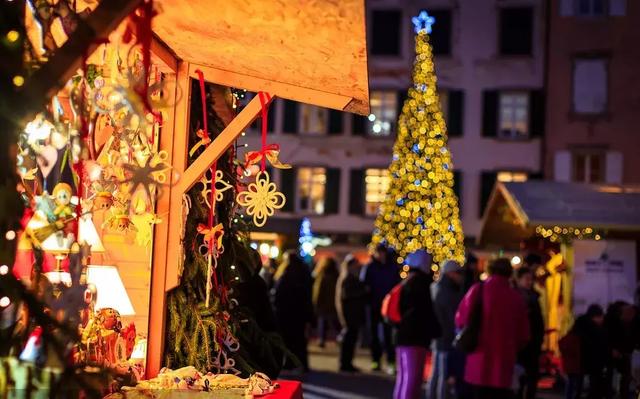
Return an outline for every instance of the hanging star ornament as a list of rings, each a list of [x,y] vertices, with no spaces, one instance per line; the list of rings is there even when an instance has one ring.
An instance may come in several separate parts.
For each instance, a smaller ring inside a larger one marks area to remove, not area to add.
[[[424,10],[416,16],[412,18],[412,22],[414,25],[414,29],[416,33],[420,33],[422,31],[426,31],[427,34],[431,34],[432,30],[432,26],[435,22],[435,18],[431,16]]]
[[[255,183],[249,184],[246,191],[240,192],[237,196],[237,200],[238,204],[246,208],[247,214],[252,215],[255,226],[260,227],[264,226],[268,217],[273,216],[275,209],[280,209],[285,205],[286,199],[282,193],[278,192],[275,183],[271,182],[268,172],[262,171],[256,177]]]

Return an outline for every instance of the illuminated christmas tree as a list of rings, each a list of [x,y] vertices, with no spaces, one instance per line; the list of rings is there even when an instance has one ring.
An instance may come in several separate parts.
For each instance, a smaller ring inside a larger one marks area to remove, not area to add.
[[[409,90],[398,121],[397,138],[390,167],[391,181],[389,189],[376,221],[373,237],[373,245],[384,242],[397,251],[401,262],[406,255],[418,249],[425,249],[433,255],[435,263],[440,264],[443,260],[452,259],[462,262],[464,258],[464,238],[459,215],[458,201],[453,189],[453,168],[450,152],[447,147],[447,131],[437,91],[432,49],[428,39],[434,19],[423,10],[413,21],[416,33],[416,55],[413,74],[413,85]]]

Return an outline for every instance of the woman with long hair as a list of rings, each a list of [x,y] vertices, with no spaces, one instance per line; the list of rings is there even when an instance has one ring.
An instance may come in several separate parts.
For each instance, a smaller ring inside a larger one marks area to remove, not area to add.
[[[337,313],[335,303],[335,297],[336,287],[339,273],[336,260],[332,257],[326,257],[320,260],[313,272],[314,283],[313,281],[312,300],[317,320],[318,330],[319,346],[324,348],[328,328],[334,329],[337,325]]]

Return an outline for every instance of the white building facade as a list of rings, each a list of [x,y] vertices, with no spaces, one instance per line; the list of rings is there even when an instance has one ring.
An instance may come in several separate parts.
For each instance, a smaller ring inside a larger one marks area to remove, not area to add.
[[[544,131],[543,69],[544,15],[543,2],[539,0],[435,0],[431,1],[389,0],[369,0],[367,4],[371,116],[367,118],[278,99],[271,105],[268,140],[281,146],[281,160],[292,164],[294,169],[272,171],[275,181],[288,198],[288,205],[274,217],[281,222],[294,224],[304,217],[309,217],[314,231],[331,236],[338,243],[362,245],[369,241],[378,207],[384,196],[389,177],[386,170],[391,160],[398,114],[412,80],[411,74],[414,57],[414,35],[410,18],[424,8],[436,18],[432,35],[441,101],[449,132],[449,144],[453,158],[456,180],[455,188],[460,200],[462,221],[466,236],[473,239],[479,232],[482,213],[495,180],[524,180],[541,173],[541,137]],[[249,149],[260,148],[258,129],[253,129],[243,138]],[[278,230],[277,224],[271,224],[266,229]]]

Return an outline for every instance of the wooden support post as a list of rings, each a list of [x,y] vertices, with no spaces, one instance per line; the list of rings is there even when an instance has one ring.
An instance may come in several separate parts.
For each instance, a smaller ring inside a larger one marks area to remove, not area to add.
[[[258,116],[262,108],[259,97],[255,96],[247,105],[227,126],[190,166],[184,173],[177,185],[174,189],[178,192],[185,193],[199,181],[201,177],[236,139]],[[269,101],[273,101],[273,97]]]
[[[180,240],[180,236],[182,209],[182,195],[175,190],[177,176],[181,175],[187,164],[189,117],[191,89],[191,82],[188,72],[188,63],[178,63],[174,92],[177,100],[176,105],[170,113],[162,128],[160,140],[160,150],[166,151],[168,155],[167,161],[172,165],[172,172],[171,184],[162,190],[157,202],[157,212],[163,219],[163,223],[155,225],[154,238],[151,283],[146,376],[155,377],[161,368],[164,347],[166,316],[166,293],[170,288],[166,287],[167,272],[175,272],[178,267]]]

